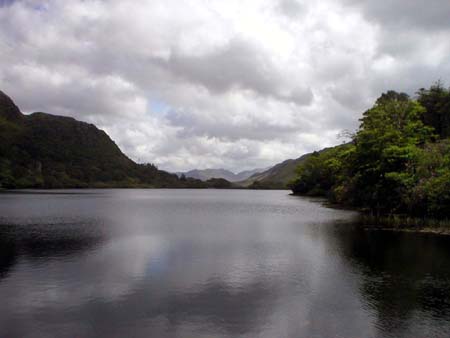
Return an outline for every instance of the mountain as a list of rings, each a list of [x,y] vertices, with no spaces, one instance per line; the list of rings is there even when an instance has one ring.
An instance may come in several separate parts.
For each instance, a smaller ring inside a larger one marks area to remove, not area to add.
[[[9,188],[59,188],[92,187],[206,187],[205,183],[193,179],[181,180],[175,175],[159,170],[152,164],[137,164],[126,156],[104,131],[100,130],[92,124],[78,121],[73,118],[53,115],[39,112],[28,115],[23,115],[10,97],[0,90],[0,187]]]
[[[296,177],[296,170],[298,166],[314,153],[307,153],[296,159],[288,159],[260,173],[257,173],[244,180],[234,183],[238,186],[256,189],[287,189],[287,184]],[[337,147],[325,148],[316,153],[320,153],[340,146],[335,146]]]
[[[9,122],[18,122],[22,120],[23,119],[23,115],[13,101],[5,94],[1,91],[0,92],[0,117]]]
[[[282,162],[260,173],[257,173],[244,180],[237,182],[237,185],[244,187],[252,188],[269,189],[284,189],[289,181],[295,178],[296,174],[295,171],[299,164],[307,158],[311,154],[306,154],[296,159],[289,159]]]
[[[212,178],[222,178],[230,182],[236,182],[244,180],[257,173],[264,171],[266,169],[256,169],[244,171],[240,172],[236,174],[228,170],[224,169],[196,169],[186,172],[182,173],[182,172],[177,173],[180,177],[183,173],[187,177],[198,179],[204,181],[206,181]]]
[[[235,175],[233,172],[223,169],[205,169],[201,170],[197,169],[194,169],[180,174],[183,174],[187,177],[198,179],[203,181],[207,181],[208,179],[215,178],[221,178],[225,179],[229,181],[233,181]]]
[[[259,168],[257,169],[242,171],[236,174],[236,180],[233,182],[236,182],[244,180],[252,176],[252,175],[260,173],[268,169],[269,168]]]

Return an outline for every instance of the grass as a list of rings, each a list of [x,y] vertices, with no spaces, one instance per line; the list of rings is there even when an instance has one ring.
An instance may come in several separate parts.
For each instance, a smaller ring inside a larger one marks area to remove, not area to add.
[[[381,216],[370,214],[361,214],[361,222],[367,229],[388,230],[400,231],[421,232],[443,234],[450,235],[450,219],[437,219],[424,217],[422,218],[414,217],[403,215],[389,215]]]

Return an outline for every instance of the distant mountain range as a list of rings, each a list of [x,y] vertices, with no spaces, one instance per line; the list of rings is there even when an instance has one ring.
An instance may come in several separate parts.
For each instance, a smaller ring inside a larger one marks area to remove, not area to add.
[[[267,169],[256,169],[244,171],[238,173],[234,173],[231,171],[224,169],[195,169],[185,172],[178,172],[176,173],[179,177],[184,174],[187,177],[198,179],[204,181],[206,181],[212,178],[221,178],[226,180],[230,182],[235,182],[242,181],[246,179],[255,174],[262,172]]]
[[[287,189],[287,184],[296,177],[296,169],[300,163],[312,154],[306,154],[296,159],[289,159],[265,169],[257,169],[245,171],[236,174],[228,170],[222,169],[209,169],[199,170],[197,169],[182,173],[178,171],[177,175],[185,174],[185,176],[205,181],[212,178],[222,178],[233,183],[237,187],[260,189]]]

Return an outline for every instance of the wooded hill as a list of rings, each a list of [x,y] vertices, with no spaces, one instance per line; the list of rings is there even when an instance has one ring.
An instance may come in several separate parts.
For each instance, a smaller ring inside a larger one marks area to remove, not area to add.
[[[413,100],[407,94],[390,91],[380,96],[372,108],[364,112],[359,128],[353,137],[351,143],[312,154],[297,168],[297,178],[290,183],[293,193],[327,197],[333,202],[369,210],[377,215],[386,214],[400,214],[439,219],[450,218],[450,91],[438,82],[429,89],[420,89]]]
[[[208,183],[189,178],[178,179],[177,175],[168,173],[151,164],[137,164],[126,156],[104,131],[100,130],[94,125],[78,121],[69,117],[57,116],[39,112],[28,115],[24,115],[9,97],[4,93],[0,91],[0,188],[73,188],[96,187],[186,187],[201,188],[208,187]],[[213,182],[216,187],[218,182]]]

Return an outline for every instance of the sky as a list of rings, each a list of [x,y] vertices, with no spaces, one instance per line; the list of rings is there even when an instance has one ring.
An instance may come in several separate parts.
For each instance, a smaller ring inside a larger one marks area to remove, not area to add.
[[[267,167],[289,158],[296,158],[305,153],[344,142],[337,135],[344,130],[355,131],[361,115],[382,92],[393,89],[413,95],[420,88],[429,86],[439,80],[450,86],[450,1],[446,0],[320,0],[63,0],[46,1],[26,0],[0,0],[0,89],[7,93],[25,113],[40,111],[73,117],[96,125],[107,132],[125,154],[136,161],[153,163],[165,170],[182,171],[198,168],[223,168],[235,171]]]

